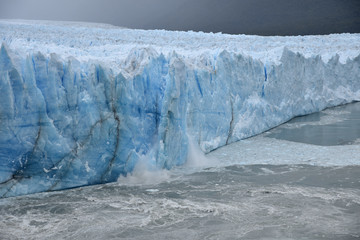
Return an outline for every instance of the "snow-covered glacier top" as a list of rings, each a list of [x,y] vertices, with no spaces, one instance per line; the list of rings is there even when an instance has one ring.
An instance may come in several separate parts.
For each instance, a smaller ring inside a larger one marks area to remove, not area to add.
[[[77,60],[98,60],[105,63],[115,71],[120,71],[131,53],[134,48],[148,48],[152,50],[150,54],[158,55],[163,53],[166,57],[175,52],[195,64],[201,64],[201,55],[218,55],[222,50],[251,57],[266,63],[279,63],[285,47],[306,57],[320,56],[325,63],[332,57],[338,53],[340,63],[345,63],[347,59],[352,59],[360,53],[360,34],[335,34],[323,36],[266,36],[232,35],[219,33],[187,32],[159,30],[143,30],[127,29],[105,24],[97,24],[73,22],[31,21],[19,20],[0,20],[0,32],[1,40],[24,54],[40,51],[44,54],[56,53],[64,57],[76,56]]]
[[[136,30],[120,28],[104,24],[0,20],[0,198],[42,191],[55,190],[115,181],[131,172],[139,162],[151,168],[169,168],[183,164],[192,159],[197,151],[209,152],[220,147],[263,132],[289,120],[294,117],[319,111],[329,107],[360,100],[360,34],[338,34],[323,36],[268,37],[156,30]]]

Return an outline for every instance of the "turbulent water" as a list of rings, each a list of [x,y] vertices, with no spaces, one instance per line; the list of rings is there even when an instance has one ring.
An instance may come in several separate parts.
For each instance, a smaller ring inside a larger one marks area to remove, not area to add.
[[[194,149],[191,163],[187,166],[169,171],[149,171],[139,166],[132,175],[121,179],[116,183],[4,199],[0,199],[0,239],[360,239],[360,102],[327,110],[323,112],[295,119],[266,133],[219,149],[203,157]]]

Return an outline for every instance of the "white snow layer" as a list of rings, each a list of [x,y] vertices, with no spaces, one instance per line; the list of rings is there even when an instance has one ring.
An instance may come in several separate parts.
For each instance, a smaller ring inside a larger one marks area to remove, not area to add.
[[[320,56],[325,63],[338,53],[340,63],[346,63],[347,59],[352,59],[358,56],[360,51],[360,34],[336,34],[321,36],[271,36],[231,35],[219,33],[187,32],[159,30],[142,30],[126,29],[105,24],[70,22],[63,22],[12,20],[0,20],[0,32],[1,40],[22,54],[35,53],[39,51],[44,54],[56,53],[64,58],[75,57],[80,61],[95,60],[101,61],[116,72],[124,71],[123,67],[130,55],[136,49],[152,49],[153,58],[161,54],[168,58],[175,52],[190,64],[198,64],[203,65],[202,58],[207,57],[215,58],[222,50],[259,60],[265,64],[270,63],[279,64],[284,48],[300,54],[307,58],[311,57]]]

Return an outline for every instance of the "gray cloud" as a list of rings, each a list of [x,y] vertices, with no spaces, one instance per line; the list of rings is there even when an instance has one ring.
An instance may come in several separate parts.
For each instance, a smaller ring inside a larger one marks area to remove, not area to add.
[[[116,0],[6,0],[0,0],[0,18],[13,18],[28,19],[99,22],[134,28],[154,29],[155,28],[175,30],[187,30],[253,34],[270,35],[323,34],[341,32],[360,32],[360,1],[356,0],[246,0]]]

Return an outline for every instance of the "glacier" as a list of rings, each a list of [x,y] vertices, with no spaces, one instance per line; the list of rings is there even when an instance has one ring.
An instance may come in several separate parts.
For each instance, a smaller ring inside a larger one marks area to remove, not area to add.
[[[195,145],[205,153],[234,142],[259,134],[287,121],[294,117],[319,111],[326,108],[360,100],[360,34],[337,34],[321,36],[266,37],[213,33],[126,29],[103,24],[75,23],[15,20],[0,20],[0,103],[0,197],[5,197],[112,182],[132,172],[137,163],[144,161],[149,168],[170,168],[185,164],[188,158],[189,148]]]

